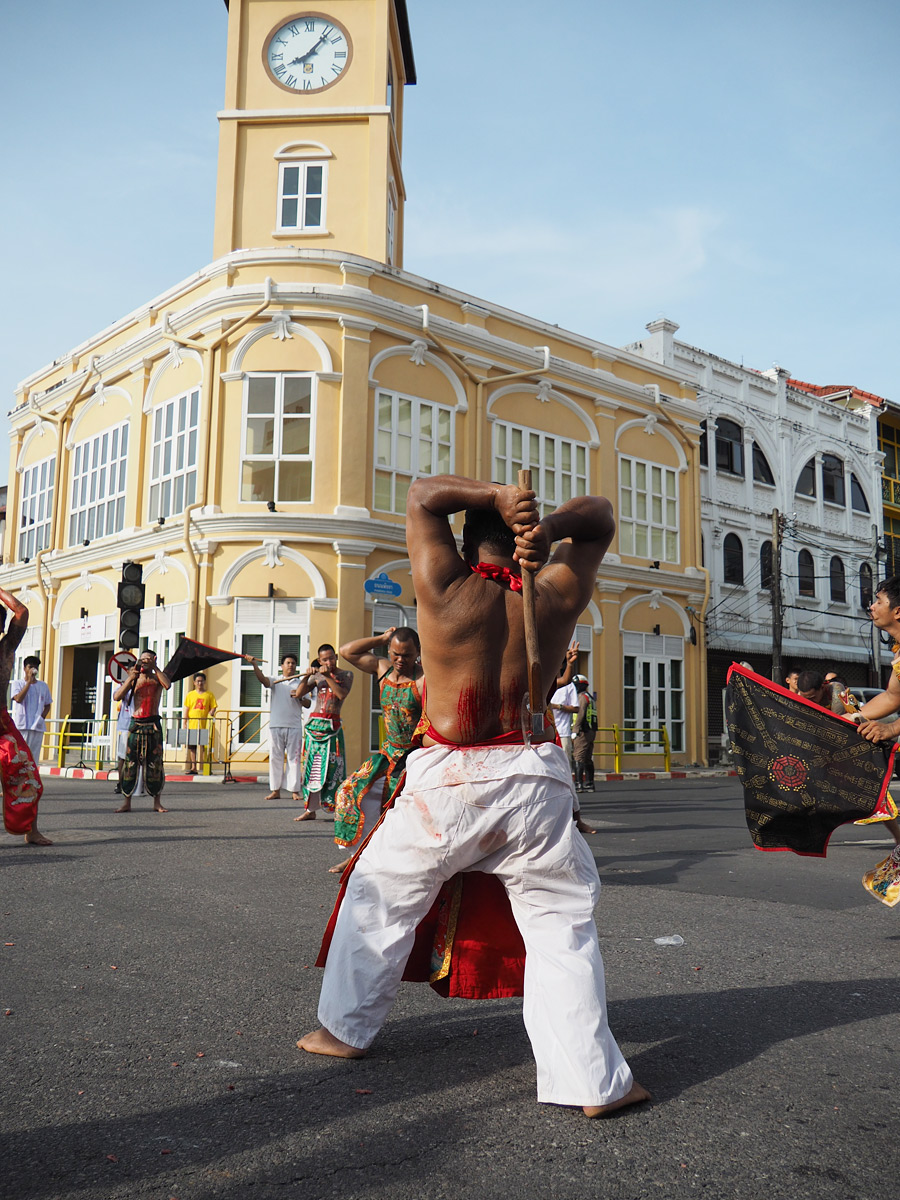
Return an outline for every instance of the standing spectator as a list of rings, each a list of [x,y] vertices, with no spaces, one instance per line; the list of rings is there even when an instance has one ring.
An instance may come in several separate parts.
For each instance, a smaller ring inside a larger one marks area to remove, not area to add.
[[[569,761],[573,774],[575,769],[573,748],[572,729],[572,716],[578,712],[578,694],[573,682],[568,682],[555,690],[551,698],[549,707],[557,730],[562,747]]]
[[[578,710],[572,721],[573,747],[575,765],[576,791],[585,792],[594,790],[593,749],[597,726],[596,711],[587,678],[582,675],[576,675],[572,681],[578,696]]]
[[[116,732],[117,782],[114,790],[114,794],[122,794],[122,780],[127,752],[128,735],[133,714],[133,691],[128,691],[120,701],[117,719]]]
[[[188,739],[187,746],[187,769],[189,774],[196,774],[198,766],[198,745],[191,740],[191,732],[204,730],[211,731],[212,726],[211,722],[217,708],[217,702],[213,693],[207,690],[206,674],[198,673],[193,676],[194,687],[184,698],[184,713]],[[202,763],[203,756],[201,752],[199,759]]]
[[[117,813],[131,812],[132,795],[136,792],[139,777],[144,788],[153,798],[154,810],[161,813],[169,811],[161,804],[161,793],[165,784],[162,729],[159,714],[159,705],[162,694],[172,686],[170,680],[158,667],[155,652],[148,649],[143,651],[138,661],[129,671],[127,677],[114,694],[113,699],[121,701],[126,695],[130,696],[133,708],[126,749],[126,756],[121,781],[121,791],[125,798]]]
[[[281,675],[272,679],[263,674],[255,661],[251,666],[259,682],[270,691],[269,748],[269,779],[270,791],[265,800],[280,799],[281,789],[284,783],[295,801],[300,801],[300,782],[303,704],[297,694],[301,678],[297,673],[298,659],[296,654],[290,652],[283,655],[281,663]],[[285,759],[288,763],[285,778]]]
[[[37,677],[41,661],[35,656],[27,656],[23,662],[24,679],[12,681],[11,694],[13,702],[12,717],[15,724],[29,748],[36,765],[40,762],[42,743],[46,726],[44,721],[51,711],[52,699],[48,685]]]
[[[785,675],[785,686],[796,695],[798,692],[798,687],[799,671],[796,669],[792,669]]]

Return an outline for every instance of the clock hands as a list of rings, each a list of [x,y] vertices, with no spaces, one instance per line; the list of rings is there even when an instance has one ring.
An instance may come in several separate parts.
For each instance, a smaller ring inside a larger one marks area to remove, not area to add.
[[[327,32],[323,33],[315,44],[301,56],[298,57],[291,61],[290,65],[297,65],[303,63],[306,59],[315,54],[318,49],[326,39]]]

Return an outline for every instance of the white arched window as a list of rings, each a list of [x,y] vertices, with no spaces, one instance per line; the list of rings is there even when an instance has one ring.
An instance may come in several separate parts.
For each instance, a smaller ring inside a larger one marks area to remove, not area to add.
[[[278,185],[276,233],[322,233],[327,231],[326,216],[328,161],[332,154],[322,143],[289,143],[278,152]]]

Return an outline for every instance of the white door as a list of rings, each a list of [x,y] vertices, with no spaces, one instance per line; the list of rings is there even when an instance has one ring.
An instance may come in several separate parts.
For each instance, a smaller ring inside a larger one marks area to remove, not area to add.
[[[672,751],[681,752],[684,747],[683,661],[664,657],[640,655],[626,655],[624,659],[624,707],[625,753],[661,753],[663,748],[661,728],[666,727]]]
[[[260,669],[269,679],[280,675],[280,664],[284,653],[298,654],[298,669],[302,671],[309,661],[308,600],[238,598],[235,602],[235,650],[262,660]],[[269,710],[269,690],[264,688],[257,678],[250,663],[242,660],[234,673],[233,716],[232,734],[235,746],[253,746],[265,741]]]

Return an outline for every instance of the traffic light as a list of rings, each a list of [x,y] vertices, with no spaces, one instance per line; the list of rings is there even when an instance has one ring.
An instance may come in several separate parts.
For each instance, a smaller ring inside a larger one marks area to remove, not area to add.
[[[141,610],[144,606],[145,594],[145,586],[142,581],[142,565],[128,560],[122,567],[122,578],[118,586],[117,604],[120,611],[119,646],[129,650],[134,650],[138,647],[140,638],[139,631]]]

